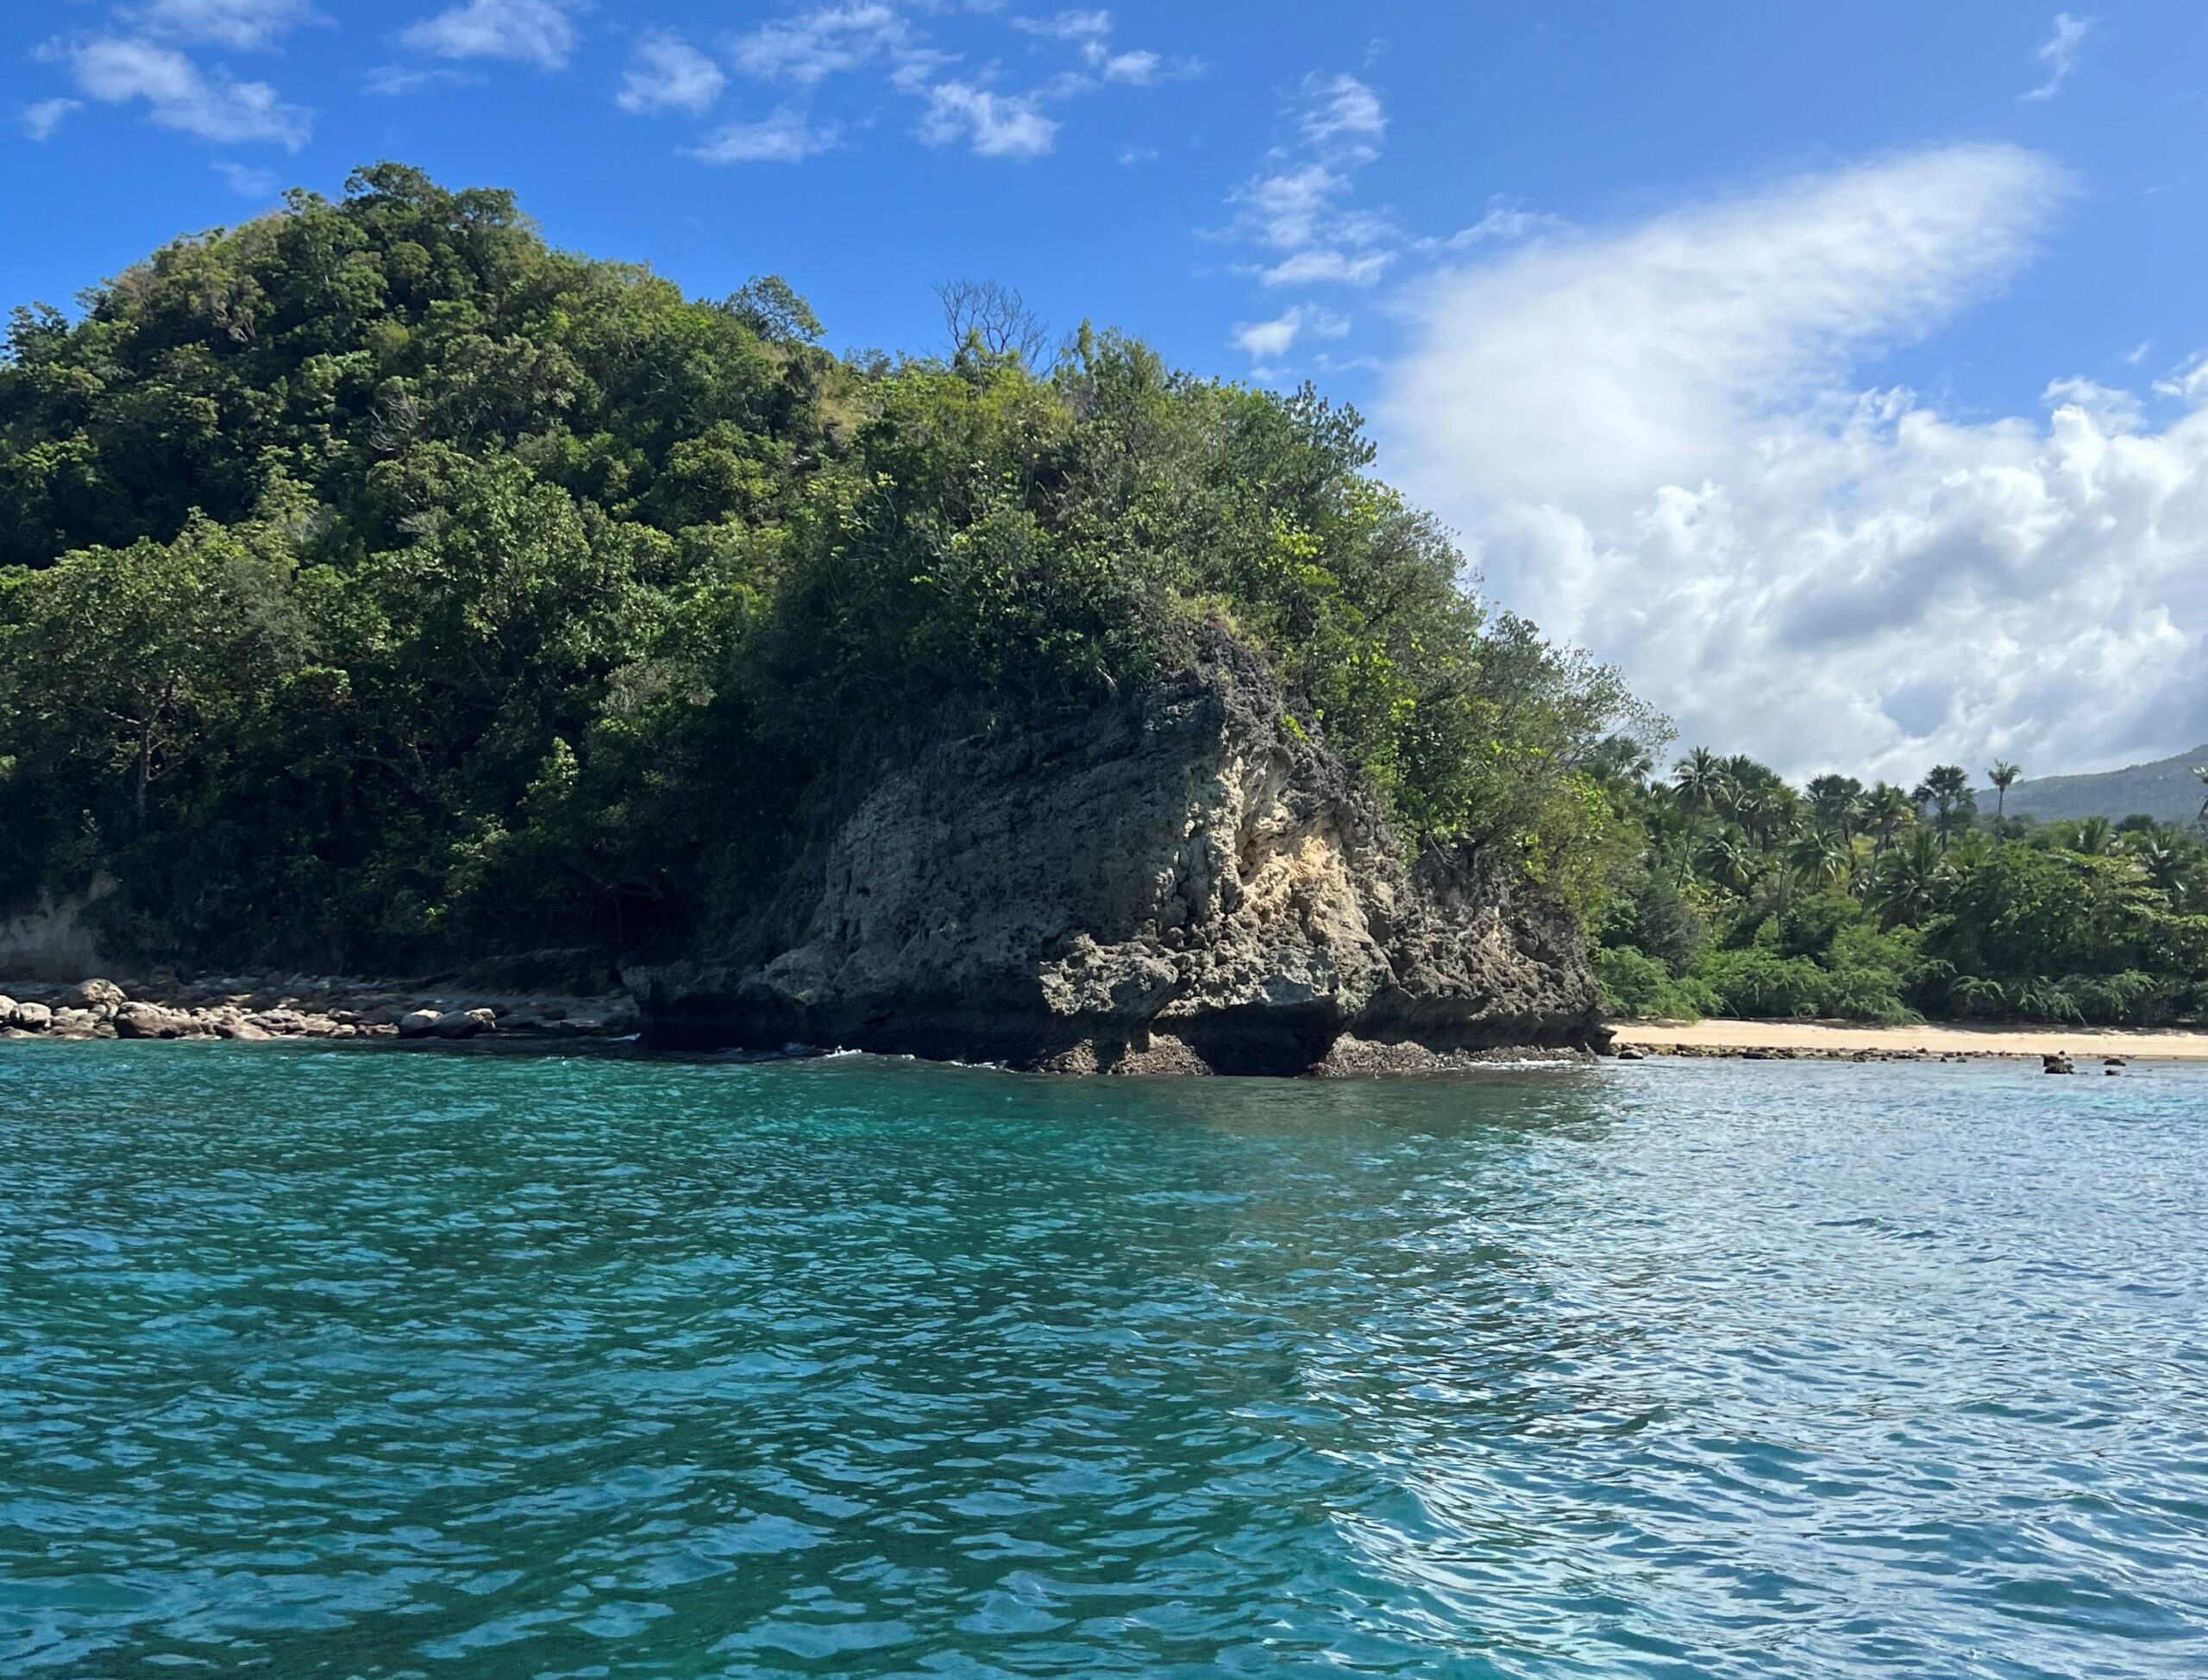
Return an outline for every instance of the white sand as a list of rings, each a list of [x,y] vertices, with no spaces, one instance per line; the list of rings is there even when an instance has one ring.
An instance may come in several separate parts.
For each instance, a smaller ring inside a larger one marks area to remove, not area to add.
[[[1659,1054],[1676,1045],[1721,1050],[1789,1050],[1813,1054],[1847,1055],[1858,1052],[1998,1055],[2036,1057],[2053,1052],[2079,1058],[2110,1056],[2208,1060],[2208,1031],[1947,1025],[1893,1027],[1835,1023],[1706,1019],[1691,1025],[1619,1024],[1615,1029],[1617,1044]]]

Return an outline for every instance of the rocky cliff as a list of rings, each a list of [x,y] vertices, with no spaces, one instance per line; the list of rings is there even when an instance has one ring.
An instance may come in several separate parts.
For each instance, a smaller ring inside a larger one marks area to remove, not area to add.
[[[636,969],[628,976],[645,1010],[647,1041],[660,1048],[837,1046],[1072,1072],[1283,1074],[1433,1066],[1501,1048],[1590,1049],[1606,1044],[1582,941],[1570,918],[1517,894],[1473,848],[1428,848],[1409,864],[1373,801],[1295,725],[1264,673],[1231,651],[1180,684],[1068,725],[1007,738],[940,743],[878,771],[793,869],[771,906],[720,961]]]

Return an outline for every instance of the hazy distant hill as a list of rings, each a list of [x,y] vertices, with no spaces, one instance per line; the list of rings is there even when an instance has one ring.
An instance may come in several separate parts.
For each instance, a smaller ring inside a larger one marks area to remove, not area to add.
[[[2005,809],[2009,814],[2028,816],[2041,821],[2059,821],[2100,815],[2114,821],[2138,812],[2165,821],[2188,824],[2199,815],[2205,790],[2193,771],[2195,766],[2208,765],[2208,744],[2168,758],[2098,774],[2056,776],[2019,781],[2008,793]],[[1997,799],[1992,788],[1980,788],[1978,796],[1981,811],[1992,812]]]

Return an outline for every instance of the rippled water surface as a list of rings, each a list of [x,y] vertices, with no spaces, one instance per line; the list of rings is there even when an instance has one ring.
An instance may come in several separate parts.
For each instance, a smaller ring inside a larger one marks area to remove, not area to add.
[[[1653,1063],[1444,1083],[1059,1082],[860,1059],[768,1065],[122,1044],[0,1048],[0,1673],[544,1676],[1200,1674],[2124,1676],[2208,1673],[2208,1074],[2160,1068],[2065,1081],[2019,1068]]]

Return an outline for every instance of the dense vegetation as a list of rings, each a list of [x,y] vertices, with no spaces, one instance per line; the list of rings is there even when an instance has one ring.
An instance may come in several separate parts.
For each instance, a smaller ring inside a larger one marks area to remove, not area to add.
[[[771,887],[822,787],[899,738],[1072,714],[1173,677],[1223,635],[1269,659],[1311,729],[1365,777],[1416,841],[1466,838],[1504,855],[1531,887],[1590,906],[1612,865],[1617,830],[1590,768],[1596,744],[1634,718],[1617,684],[1462,591],[1460,558],[1436,527],[1371,478],[1358,418],[1307,393],[1284,398],[1173,373],[1137,340],[1084,329],[1050,356],[1027,322],[977,317],[941,357],[831,356],[805,302],[775,279],[703,302],[643,270],[549,249],[503,192],[443,191],[417,172],[386,164],[358,172],[338,203],[299,192],[281,214],[166,248],[62,312],[15,312],[0,380],[0,911],[94,887],[110,940],[150,960],[398,969],[556,944],[617,953],[737,918]]]
[[[1985,812],[1960,767],[1938,766],[1911,789],[1824,774],[1797,791],[1762,764],[1697,749],[1679,760],[1669,778],[1652,778],[1647,760],[1619,755],[1606,781],[1612,800],[1640,843],[1617,874],[1598,928],[1597,968],[1611,1007],[1620,1014],[1690,1019],[1699,1013],[1902,1020],[1926,1017],[2142,1025],[2208,1017],[2208,850],[2197,827],[2171,825],[2145,816],[2042,825],[2002,812],[2015,767],[1993,767],[1996,811]]]

